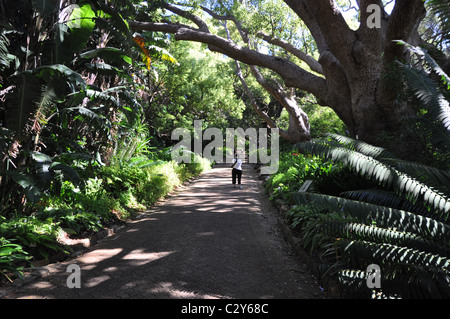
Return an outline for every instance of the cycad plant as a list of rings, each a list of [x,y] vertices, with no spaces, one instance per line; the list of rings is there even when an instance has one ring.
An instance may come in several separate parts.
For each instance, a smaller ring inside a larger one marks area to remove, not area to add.
[[[366,271],[369,265],[376,264],[381,268],[381,291],[386,296],[409,298],[423,298],[427,297],[446,298],[450,297],[450,195],[450,173],[422,164],[400,160],[386,150],[351,138],[329,133],[326,139],[297,144],[298,151],[326,158],[347,165],[353,173],[371,181],[375,185],[379,186],[375,189],[351,190],[344,192],[339,196],[333,196],[317,193],[297,193],[292,195],[297,205],[307,205],[309,210],[315,211],[321,216],[302,221],[302,209],[293,215],[294,221],[301,221],[300,226],[310,230],[313,223],[313,235],[321,237],[322,247],[328,247],[328,257],[324,261],[328,268],[327,273],[336,275],[346,291],[355,295],[370,296],[373,291],[366,285],[369,275]]]
[[[428,5],[431,10],[437,17],[441,27],[442,31],[442,37],[444,42],[447,43],[450,41],[450,0],[427,0],[426,4]]]
[[[410,64],[398,63],[400,67],[399,69],[404,78],[412,97],[418,100],[418,124],[422,127],[426,134],[426,141],[431,144],[432,151],[442,153],[443,160],[450,161],[450,76],[446,74],[436,61],[428,54],[426,50],[420,47],[416,47],[399,40],[399,44],[403,45],[410,51],[412,59]]]

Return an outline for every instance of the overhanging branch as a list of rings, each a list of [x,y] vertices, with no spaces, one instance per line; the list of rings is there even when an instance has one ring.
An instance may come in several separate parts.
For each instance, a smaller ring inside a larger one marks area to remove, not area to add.
[[[297,48],[288,42],[281,39],[275,38],[268,35],[260,31],[256,33],[256,36],[262,39],[268,43],[278,46],[284,49],[306,63],[312,70],[320,74],[323,74],[323,70],[321,65],[312,57],[301,50]],[[241,35],[244,41],[244,42],[248,42],[248,33],[249,33],[235,17],[231,15],[220,15],[216,13],[208,8],[201,6],[202,10],[211,15],[214,19],[218,20],[227,21],[233,21]]]
[[[228,40],[207,31],[205,27],[201,29],[196,29],[190,26],[178,23],[164,22],[156,23],[152,22],[128,21],[130,29],[136,31],[146,30],[151,31],[157,31],[167,33],[174,34],[176,40],[181,40],[199,42],[207,44],[212,51],[218,52],[249,65],[255,65],[270,69],[280,75],[287,87],[294,87],[311,93],[320,99],[326,100],[326,90],[327,92],[326,80],[303,69],[294,63],[285,59],[264,54],[236,44]],[[183,16],[191,20],[193,15],[189,13]],[[195,24],[202,25],[199,21],[200,20],[197,16]],[[177,8],[176,12],[184,11]]]

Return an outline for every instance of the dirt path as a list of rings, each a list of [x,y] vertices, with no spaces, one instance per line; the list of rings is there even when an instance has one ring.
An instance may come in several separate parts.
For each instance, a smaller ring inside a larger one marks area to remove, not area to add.
[[[318,299],[324,297],[319,286],[304,265],[300,264],[276,231],[276,215],[263,192],[261,184],[251,167],[244,166],[243,189],[233,189],[228,165],[215,168],[186,186],[175,195],[128,225],[117,234],[101,241],[77,258],[37,269],[24,283],[0,291],[0,297],[7,298],[230,298],[277,298],[282,299],[301,298]],[[68,288],[67,281],[70,274],[66,269],[71,263],[80,266],[81,288]]]

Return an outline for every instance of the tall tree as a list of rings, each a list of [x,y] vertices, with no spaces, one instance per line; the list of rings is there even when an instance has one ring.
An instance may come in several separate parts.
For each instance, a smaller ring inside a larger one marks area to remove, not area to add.
[[[319,54],[317,59],[294,41],[291,42],[278,31],[282,29],[289,31],[289,25],[281,25],[274,20],[269,33],[245,26],[251,25],[245,18],[258,16],[259,12],[249,15],[244,13],[257,11],[261,1],[185,1],[174,4],[163,2],[163,7],[175,14],[160,22],[136,21],[129,21],[130,28],[134,30],[149,30],[175,34],[175,39],[206,43],[210,49],[252,66],[272,70],[283,80],[285,87],[303,90],[314,94],[322,105],[330,106],[344,122],[352,135],[371,142],[383,131],[395,132],[413,112],[407,104],[398,101],[399,90],[392,78],[395,59],[406,59],[406,52],[403,46],[397,45],[396,40],[402,40],[415,44],[419,42],[417,30],[426,13],[423,0],[396,0],[389,15],[382,0],[356,0],[359,13],[359,26],[355,29],[350,27],[336,1],[298,0],[284,0],[284,11],[292,23],[302,22],[312,37]],[[252,39],[263,39],[268,47],[278,47],[280,51],[263,52],[257,50],[244,41],[236,42],[222,34],[212,33],[204,17],[204,12],[210,13],[213,18],[232,21],[243,36]],[[181,23],[173,18],[181,17],[189,22]],[[286,55],[270,54],[283,51]]]

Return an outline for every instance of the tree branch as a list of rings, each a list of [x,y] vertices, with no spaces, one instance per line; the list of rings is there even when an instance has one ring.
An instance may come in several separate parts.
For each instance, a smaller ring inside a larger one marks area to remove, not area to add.
[[[282,58],[270,56],[233,43],[233,42],[208,32],[185,25],[168,22],[163,23],[128,21],[130,29],[136,31],[142,30],[157,31],[174,34],[176,40],[181,40],[199,42],[208,44],[210,50],[224,54],[234,59],[250,65],[256,65],[270,69],[279,74],[285,82],[286,86],[298,88],[309,92],[313,94],[317,97],[325,101],[327,88],[325,79],[306,71],[294,63]],[[183,10],[176,8],[177,13]],[[186,14],[183,16],[187,17],[192,14]]]
[[[245,91],[251,102],[251,104],[254,109],[261,118],[266,122],[270,129],[271,128],[277,128],[276,124],[265,112],[260,109],[253,94],[249,88],[242,73],[241,67],[240,66],[239,61],[235,60],[236,70],[236,74],[238,77]],[[280,130],[280,135],[283,136],[285,132],[282,130]]]
[[[342,62],[351,59],[351,52],[353,44],[356,38],[354,31],[350,29],[337,6],[333,0],[324,0],[320,1],[314,0],[283,0],[302,20],[307,26],[316,41],[320,52],[327,50],[333,52],[337,59]]]
[[[323,74],[323,70],[321,65],[314,58],[300,50],[291,44],[284,40],[272,37],[260,31],[261,32],[257,32],[256,36],[271,44],[278,46],[293,54],[295,56],[306,63],[312,70],[320,74]],[[241,23],[232,15],[220,15],[216,13],[208,8],[201,6],[202,9],[214,18],[218,20],[227,21],[233,21],[241,35],[241,36],[246,44],[248,41],[248,30],[242,27]]]
[[[310,128],[308,116],[306,114],[298,105],[293,94],[287,94],[281,84],[277,81],[272,81],[273,83],[269,83],[259,71],[257,66],[253,65],[249,65],[250,69],[259,84],[277,100],[289,113],[289,126],[287,131],[280,129],[280,135],[288,140],[295,142],[309,140],[310,138]],[[250,99],[253,107],[257,113],[270,127],[274,128],[276,124],[267,114],[260,109],[242,74],[239,62],[235,59],[236,67],[236,73],[242,84],[247,95]],[[244,42],[246,42],[249,46],[249,40],[246,33],[240,27],[240,25],[235,22]],[[227,26],[227,22],[226,20],[221,23],[227,34],[227,39],[232,41],[231,35]]]
[[[200,31],[206,32],[210,32],[208,27],[206,23],[202,20],[193,14],[189,12],[183,10],[173,5],[163,2],[162,5],[164,8],[176,14],[189,20],[193,22],[198,26]]]
[[[268,35],[260,31],[256,35],[269,43],[280,47],[291,53],[298,58],[303,61],[314,71],[320,74],[323,74],[323,69],[319,62],[309,55],[298,49],[294,46],[288,42],[281,39],[271,37]]]
[[[393,10],[389,19],[389,22],[386,30],[385,47],[385,55],[384,57],[385,65],[393,61],[397,58],[401,58],[404,51],[403,47],[392,42],[395,40],[401,40],[408,41],[411,34],[413,34],[413,30],[418,27],[418,22],[422,20],[425,17],[426,11],[422,0],[397,0]]]

